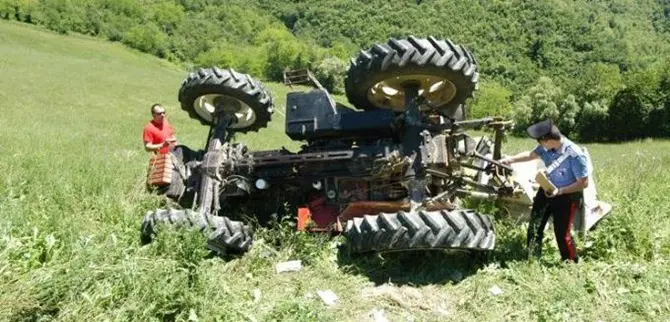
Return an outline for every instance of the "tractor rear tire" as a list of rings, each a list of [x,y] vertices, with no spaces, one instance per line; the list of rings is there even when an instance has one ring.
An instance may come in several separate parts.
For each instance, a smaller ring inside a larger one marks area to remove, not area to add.
[[[436,80],[441,79],[450,82],[453,86],[449,92],[456,91],[452,98],[436,102],[434,107],[442,114],[457,121],[465,119],[465,102],[478,88],[479,75],[477,62],[473,54],[461,45],[457,45],[448,39],[437,39],[433,37],[423,38],[410,36],[405,39],[390,39],[386,44],[376,44],[368,50],[361,51],[357,58],[351,60],[345,81],[345,90],[348,101],[357,108],[367,110],[383,108],[392,108],[397,111],[404,105],[402,97],[398,97],[393,106],[385,103],[384,95],[396,95],[391,93],[375,91],[375,85],[396,78],[404,78],[420,80],[432,77]],[[368,95],[378,95],[373,99]]]
[[[253,79],[250,75],[237,72],[233,68],[223,69],[215,68],[200,69],[196,72],[190,73],[182,83],[178,96],[182,109],[188,113],[189,117],[200,121],[202,125],[216,126],[216,121],[214,115],[202,106],[203,99],[208,97],[212,107],[215,100],[227,100],[221,107],[237,107],[251,113],[247,119],[241,119],[233,122],[228,130],[243,133],[254,131],[265,128],[270,121],[273,111],[273,102],[271,94],[260,81]]]
[[[238,221],[234,221],[226,217],[206,215],[190,210],[159,209],[154,211],[149,211],[144,217],[141,229],[141,240],[143,244],[150,243],[157,230],[157,226],[169,224],[178,227],[183,227],[197,229],[207,236],[207,247],[211,250],[220,254],[240,254],[246,252],[251,249],[253,233],[250,227]]]
[[[495,246],[495,232],[492,220],[489,216],[478,213],[472,210],[457,209],[450,211],[445,210],[437,211],[421,211],[414,214],[406,212],[390,213],[385,213],[354,218],[347,222],[344,235],[348,238],[351,253],[405,251],[410,250],[433,249],[448,249],[486,251],[493,250]]]

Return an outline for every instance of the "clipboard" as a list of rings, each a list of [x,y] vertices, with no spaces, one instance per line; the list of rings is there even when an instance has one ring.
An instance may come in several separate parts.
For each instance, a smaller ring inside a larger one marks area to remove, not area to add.
[[[535,180],[545,191],[551,193],[558,188],[550,181],[548,177],[555,169],[559,167],[561,163],[569,157],[569,153],[565,152],[544,170],[541,170],[536,173]]]
[[[536,181],[545,191],[550,193],[557,189],[555,185],[549,180],[545,171],[541,170],[536,173],[535,179]]]

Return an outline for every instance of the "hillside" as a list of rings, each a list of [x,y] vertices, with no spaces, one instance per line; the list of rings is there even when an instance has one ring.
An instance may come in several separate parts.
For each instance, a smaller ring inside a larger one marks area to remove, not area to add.
[[[251,0],[178,0],[139,1],[85,0],[38,1],[0,0],[0,18],[29,22],[63,33],[74,32],[102,37],[186,66],[229,66],[265,79],[279,81],[285,68],[310,67],[330,90],[342,94],[341,80],[351,57],[361,50],[394,37],[404,37],[408,35],[445,37],[466,45],[478,58],[482,75],[481,92],[472,103],[470,117],[502,115],[516,119],[520,130],[532,122],[548,117],[557,119],[564,131],[583,141],[621,141],[650,137],[670,137],[670,63],[664,58],[670,55],[670,3],[656,0],[574,1],[555,0],[538,2],[481,0],[477,1],[410,0],[396,1],[307,0],[295,1]]]
[[[203,146],[207,129],[190,119],[176,105],[176,90],[187,72],[150,56],[96,39],[58,35],[24,25],[0,21],[0,113],[0,318],[10,321],[350,321],[371,320],[372,309],[382,310],[390,321],[497,320],[579,320],[596,321],[667,320],[670,316],[670,305],[666,298],[670,288],[670,218],[669,175],[664,166],[670,162],[670,142],[649,140],[616,145],[590,144],[601,199],[614,203],[614,212],[591,234],[578,265],[561,265],[553,239],[548,233],[543,260],[530,263],[521,258],[525,237],[525,226],[496,215],[497,247],[484,266],[470,261],[465,256],[436,253],[397,254],[380,257],[351,258],[336,251],[339,240],[295,233],[289,224],[258,232],[255,248],[244,257],[225,260],[207,257],[200,233],[163,231],[156,242],[141,248],[138,228],[145,212],[159,206],[159,200],[144,192],[142,182],[148,155],[141,149],[140,130],[149,117],[148,108],[152,102],[163,101],[180,140],[193,147]],[[275,148],[286,141],[282,131],[282,114],[277,112],[271,127],[257,134],[239,138],[255,148]],[[280,261],[300,259],[306,266],[297,273],[276,274],[274,265]],[[316,296],[317,290],[332,289],[339,298],[337,305],[328,309]],[[506,151],[513,152],[533,146],[531,140],[511,138]],[[286,87],[269,82],[281,112]],[[505,292],[494,297],[489,290],[496,285]]]

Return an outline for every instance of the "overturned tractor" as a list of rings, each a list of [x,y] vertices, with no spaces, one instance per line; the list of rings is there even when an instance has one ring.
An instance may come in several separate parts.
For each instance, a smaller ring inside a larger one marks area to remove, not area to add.
[[[528,209],[536,186],[524,172],[499,163],[503,138],[513,123],[499,118],[466,119],[466,101],[478,88],[478,64],[471,52],[449,40],[409,37],[405,39],[393,39],[361,52],[351,63],[345,82],[346,97],[353,108],[337,103],[306,69],[285,73],[285,84],[307,83],[313,85],[310,90],[289,92],[286,99],[285,136],[305,143],[297,153],[286,150],[250,151],[244,144],[230,142],[234,134],[262,130],[270,122],[274,107],[272,96],[262,83],[249,76],[230,69],[208,68],[192,73],[183,81],[178,97],[183,111],[210,128],[206,149],[196,151],[179,146],[167,156],[168,176],[159,190],[181,206],[147,212],[142,225],[142,239],[149,242],[160,223],[181,224],[207,232],[208,248],[220,253],[243,253],[253,246],[253,225],[266,223],[270,216],[296,216],[299,230],[344,233],[352,252],[377,252],[425,249],[459,249],[481,251],[492,250],[497,242],[492,217],[460,206],[459,199],[472,196],[504,201]],[[466,131],[484,128],[491,129],[492,137],[470,137]],[[584,214],[600,218],[605,212],[593,208]],[[583,231],[593,225],[592,221],[581,226]]]

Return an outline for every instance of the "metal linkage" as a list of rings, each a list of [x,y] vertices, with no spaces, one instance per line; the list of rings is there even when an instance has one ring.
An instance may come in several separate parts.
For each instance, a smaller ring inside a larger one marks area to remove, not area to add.
[[[234,116],[219,113],[216,118],[218,122],[214,130],[211,134],[201,168],[201,176],[199,192],[198,196],[199,212],[203,214],[211,214],[213,210],[218,210],[218,192],[221,181],[218,172],[222,154],[219,151],[228,138],[228,133],[227,129],[235,119]]]
[[[423,153],[421,152],[425,150],[424,138],[421,134],[425,127],[419,107],[419,96],[418,92],[420,83],[415,82],[409,82],[404,85],[405,98],[404,129],[402,144],[404,156],[408,156],[412,159],[412,163],[405,176],[410,178],[408,181],[407,186],[410,198],[411,211],[416,210],[423,202],[425,198],[426,174],[422,161]]]

